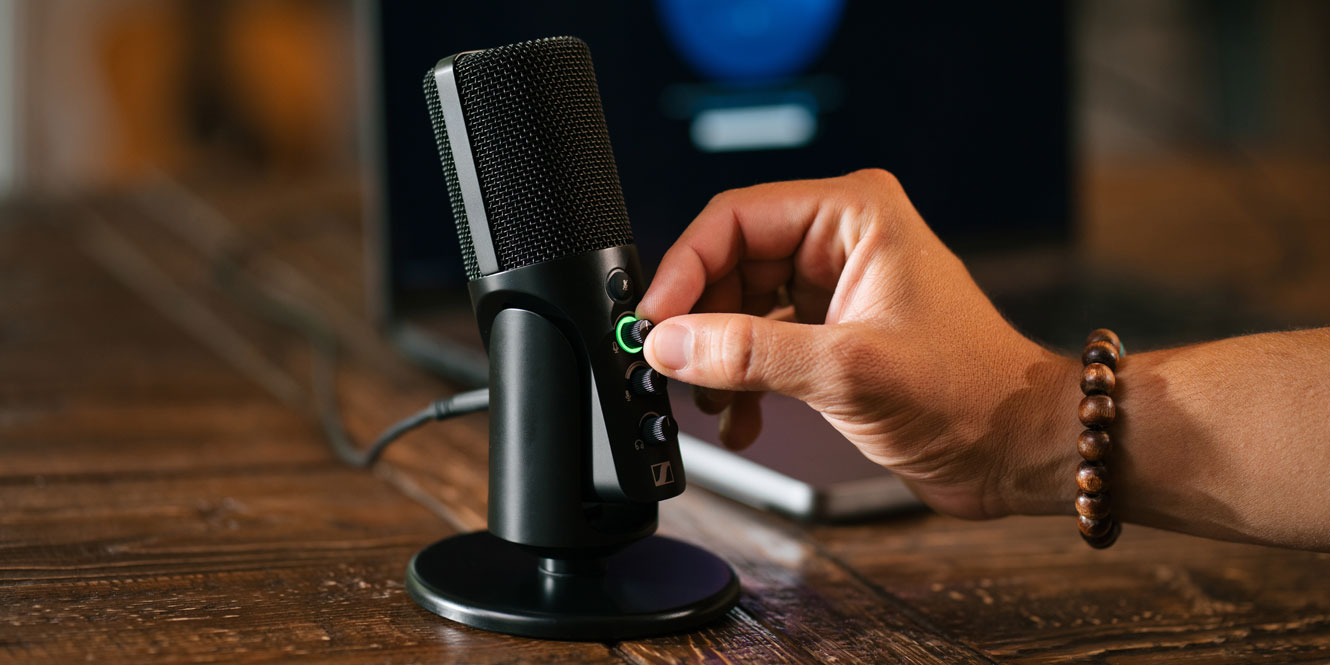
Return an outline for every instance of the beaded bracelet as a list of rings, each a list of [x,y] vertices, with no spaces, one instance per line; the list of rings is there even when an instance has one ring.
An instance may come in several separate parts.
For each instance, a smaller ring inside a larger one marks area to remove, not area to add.
[[[1082,357],[1083,369],[1080,384],[1084,397],[1078,408],[1079,421],[1087,428],[1078,436],[1077,449],[1083,460],[1078,467],[1076,477],[1079,492],[1075,502],[1080,535],[1092,548],[1101,549],[1111,546],[1121,533],[1120,523],[1112,517],[1109,507],[1109,483],[1106,462],[1113,446],[1107,429],[1116,419],[1116,406],[1111,396],[1116,384],[1115,372],[1120,358],[1126,354],[1117,335],[1108,329],[1095,329],[1088,337]]]

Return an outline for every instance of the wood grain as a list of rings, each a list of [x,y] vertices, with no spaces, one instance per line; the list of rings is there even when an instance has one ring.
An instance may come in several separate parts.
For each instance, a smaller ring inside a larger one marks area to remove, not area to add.
[[[1096,553],[1084,545],[1071,518],[963,522],[925,513],[854,525],[809,526],[736,504],[697,488],[662,505],[662,532],[704,545],[733,563],[744,586],[739,607],[718,623],[695,632],[610,644],[552,642],[506,637],[466,628],[418,609],[402,592],[403,568],[414,551],[440,537],[485,526],[487,422],[480,414],[439,424],[405,437],[371,473],[343,468],[330,455],[309,410],[309,338],[254,311],[253,304],[218,282],[218,267],[226,264],[332,330],[341,349],[336,382],[346,429],[361,442],[428,400],[457,389],[402,362],[364,318],[359,229],[345,188],[291,187],[264,197],[247,190],[214,190],[207,203],[165,180],[106,200],[11,210],[0,216],[0,601],[0,662],[204,662],[900,663],[1076,662],[1294,663],[1330,661],[1330,556],[1205,541],[1131,526],[1113,549]]]
[[[1330,655],[1330,584],[1324,574],[1330,555],[1211,541],[1129,525],[1113,548],[1097,552],[1084,546],[1069,518],[1011,518],[978,524],[932,515],[903,520],[892,526],[821,527],[813,530],[828,552],[874,584],[895,594],[938,626],[1001,662],[1052,663],[1080,662],[1189,663],[1324,663]]]
[[[0,661],[29,662],[403,662],[622,662],[605,645],[514,640],[462,627],[418,609],[401,588],[405,562],[419,547],[455,531],[447,522],[373,475],[343,467],[332,458],[310,422],[153,310],[50,228],[7,225],[0,233],[0,261],[6,270],[5,298],[0,298],[0,372],[0,599]]]

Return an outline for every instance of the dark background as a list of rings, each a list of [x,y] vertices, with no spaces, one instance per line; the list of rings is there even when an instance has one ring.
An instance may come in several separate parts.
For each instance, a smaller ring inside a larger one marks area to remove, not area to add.
[[[411,290],[464,282],[455,232],[421,89],[422,74],[440,58],[462,51],[563,34],[581,37],[590,45],[635,237],[649,269],[711,196],[726,189],[770,181],[834,176],[865,167],[884,167],[899,176],[919,210],[947,242],[966,253],[988,248],[1064,242],[1069,238],[1071,209],[1070,100],[1066,4],[1057,2],[998,4],[943,2],[917,3],[848,2],[828,47],[791,81],[718,81],[704,79],[687,64],[664,31],[654,3],[605,1],[572,3],[516,2],[499,13],[488,3],[383,3],[380,7],[382,114],[385,135],[386,212],[391,222],[390,247],[398,286]],[[719,96],[769,96],[812,88],[824,101],[816,138],[804,148],[704,153],[689,138],[690,117],[669,114],[667,94],[680,88],[715,91]]]
[[[379,255],[363,212],[383,202],[367,173],[383,162],[379,130],[368,112],[380,103],[368,84],[379,80],[358,39],[379,8],[409,25],[388,44],[402,91],[380,110],[400,137],[389,165],[417,182],[391,190],[403,197],[392,212],[425,237],[390,246],[418,254],[398,276],[425,287],[460,279],[454,236],[418,86],[425,69],[448,53],[563,32],[590,41],[635,232],[649,257],[657,254],[713,193],[773,179],[833,175],[868,165],[895,171],[926,218],[964,258],[976,280],[1021,329],[1057,347],[1077,348],[1085,330],[1109,324],[1142,348],[1330,321],[1330,86],[1330,4],[1317,0],[1087,0],[1031,3],[850,1],[826,50],[785,83],[765,82],[757,88],[838,82],[839,99],[820,116],[821,135],[807,148],[731,154],[699,154],[686,136],[686,122],[662,113],[663,89],[734,93],[735,81],[704,81],[666,39],[653,2],[535,3],[425,3],[360,0],[46,0],[39,2],[0,2],[0,198],[17,203],[130,191],[147,204],[162,183],[174,183],[213,201],[237,201],[223,211],[227,223],[261,231],[250,241],[274,249],[317,241],[307,260],[339,264],[338,279],[370,310],[375,298],[364,259]],[[181,227],[211,233],[191,216]]]

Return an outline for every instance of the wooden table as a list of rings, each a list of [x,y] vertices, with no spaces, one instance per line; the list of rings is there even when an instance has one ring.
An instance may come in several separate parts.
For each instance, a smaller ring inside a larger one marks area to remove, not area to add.
[[[347,427],[362,441],[420,404],[455,389],[400,361],[364,321],[359,232],[346,199],[297,187],[263,202],[222,192],[222,214],[168,182],[113,197],[7,206],[0,220],[0,661],[51,663],[94,662],[715,662],[1105,662],[1330,662],[1330,555],[1211,542],[1130,525],[1116,547],[1099,553],[1082,545],[1069,518],[1013,518],[979,524],[921,513],[855,525],[811,526],[759,512],[695,488],[661,506],[662,532],[710,547],[738,569],[744,586],[740,605],[721,622],[694,633],[620,643],[563,643],[499,636],[451,623],[419,608],[403,593],[403,567],[414,552],[436,539],[485,526],[486,422],[482,414],[432,426],[400,442],[371,473],[336,462],[309,413],[309,345],[304,337],[263,317],[216,280],[220,259],[335,327],[345,351],[337,380]],[[312,197],[339,200],[321,209],[300,203]]]

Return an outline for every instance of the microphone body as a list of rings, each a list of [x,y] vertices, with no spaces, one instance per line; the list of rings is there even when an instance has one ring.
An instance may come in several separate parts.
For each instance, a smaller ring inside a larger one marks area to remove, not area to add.
[[[491,447],[489,529],[512,543],[550,551],[611,548],[650,534],[655,528],[655,502],[679,495],[686,483],[666,391],[641,392],[630,381],[635,373],[651,372],[632,337],[633,312],[644,287],[588,49],[579,39],[553,38],[456,55],[442,60],[426,77],[425,86],[468,276],[470,294],[491,367]],[[666,418],[665,437],[651,427]]]
[[[696,546],[656,535],[658,502],[680,494],[686,483],[664,379],[645,363],[640,350],[650,325],[632,315],[644,287],[588,49],[582,41],[564,36],[448,56],[427,73],[424,86],[468,278],[473,307],[491,364],[488,531],[451,536],[418,552],[407,568],[406,591],[422,607],[446,617],[485,630],[556,639],[618,640],[687,630],[723,615],[738,601],[739,579],[723,560]]]

